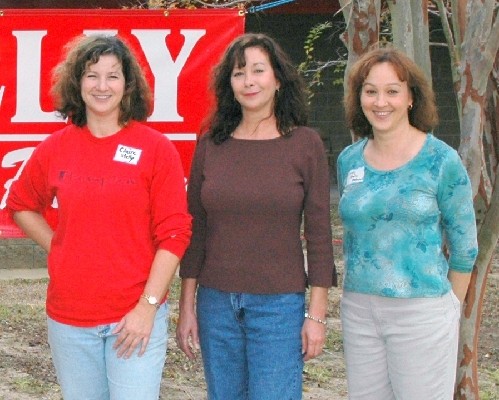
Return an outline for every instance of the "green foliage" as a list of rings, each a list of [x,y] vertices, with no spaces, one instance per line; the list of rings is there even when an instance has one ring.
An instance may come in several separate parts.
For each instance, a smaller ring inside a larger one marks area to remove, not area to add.
[[[298,70],[303,74],[308,83],[309,93],[309,101],[314,96],[313,89],[323,85],[322,79],[323,63],[315,59],[315,46],[317,42],[328,30],[332,29],[333,25],[331,21],[326,21],[326,22],[318,24],[311,28],[307,36],[304,44],[305,60],[298,66]]]
[[[326,366],[321,364],[311,363],[306,363],[303,370],[304,378],[306,382],[325,383],[329,381],[333,378],[333,374],[331,369]]]
[[[44,306],[33,305],[19,304],[17,305],[12,305],[8,306],[4,305],[0,305],[0,323],[5,322],[33,321],[39,317],[39,313],[44,311]]]
[[[329,328],[327,332],[325,345],[324,346],[324,351],[338,352],[342,352],[343,350],[343,341],[341,331],[335,329]]]
[[[331,47],[331,54],[336,53],[336,60],[321,61],[316,57],[315,50],[317,42],[328,32],[333,31],[331,36],[337,36],[341,37],[345,32],[346,26],[342,26],[337,23],[329,22],[320,23],[311,28],[305,40],[304,44],[305,60],[300,64],[298,69],[303,75],[308,83],[309,93],[309,101],[313,98],[315,90],[324,84],[322,79],[323,73],[326,69],[332,69],[333,76],[337,78],[332,80],[333,86],[343,85],[344,81],[344,74],[347,62],[348,55],[346,51],[340,54],[340,49]],[[379,43],[382,46],[393,41],[391,16],[387,1],[381,1]]]
[[[326,30],[332,28],[332,22],[328,21],[327,22],[318,24],[312,28],[307,36],[304,46],[306,57],[307,62],[313,62],[313,54],[315,42],[323,35]]]
[[[29,376],[24,377],[16,378],[12,384],[17,392],[35,395],[43,395],[47,393],[51,387],[49,383],[38,380]]]
[[[479,368],[479,374],[482,379],[479,379],[480,383],[480,399],[485,400],[499,400],[499,369],[489,369]]]

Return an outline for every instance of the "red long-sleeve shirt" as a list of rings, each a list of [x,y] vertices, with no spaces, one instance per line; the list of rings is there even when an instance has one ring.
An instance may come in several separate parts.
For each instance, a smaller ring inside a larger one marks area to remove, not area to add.
[[[166,249],[181,258],[189,242],[191,218],[187,212],[184,175],[178,153],[172,143],[160,133],[140,123],[132,122],[116,134],[103,138],[96,138],[87,129],[70,125],[52,134],[36,148],[19,179],[12,185],[7,204],[10,213],[26,210],[41,212],[56,199],[58,204],[58,224],[52,240],[48,261],[49,283],[47,297],[47,313],[53,320],[77,326],[93,326],[117,321],[135,306],[144,288],[157,249]]]

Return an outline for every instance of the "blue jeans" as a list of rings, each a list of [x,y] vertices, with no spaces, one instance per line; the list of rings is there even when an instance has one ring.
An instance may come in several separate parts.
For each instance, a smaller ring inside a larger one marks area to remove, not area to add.
[[[117,323],[87,328],[83,328],[59,323],[48,317],[48,339],[57,376],[65,400],[158,400],[163,368],[166,358],[168,305],[164,304],[158,309],[150,339],[146,351],[141,357],[137,357],[137,351],[128,359],[118,358],[113,347],[117,336],[111,334]]]
[[[243,293],[229,293],[200,286],[197,295],[197,311],[200,342],[209,400],[296,400],[302,398],[302,382],[303,358],[301,351],[301,330],[304,319],[304,293],[297,293],[270,295],[259,295]]]

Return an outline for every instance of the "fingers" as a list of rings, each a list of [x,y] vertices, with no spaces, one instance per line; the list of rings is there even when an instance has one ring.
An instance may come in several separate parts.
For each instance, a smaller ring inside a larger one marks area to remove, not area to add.
[[[149,338],[143,338],[140,350],[138,354],[139,357],[143,355],[145,353],[147,346],[149,342]]]
[[[196,358],[196,354],[200,347],[199,344],[198,328],[196,316],[194,312],[189,312],[185,311],[180,313],[179,319],[177,324],[176,335],[177,343],[179,347],[190,360]]]
[[[323,349],[323,344],[318,344],[320,345],[309,345],[306,350],[304,354],[304,361],[308,361],[318,356],[322,353]]]
[[[179,341],[179,347],[190,360],[192,360],[196,358],[196,353],[192,344],[190,344],[188,340],[182,340],[184,341]]]
[[[324,344],[325,344],[326,332],[325,326],[318,324],[314,321],[305,320],[302,330],[302,352],[304,356],[304,361],[308,361],[318,356],[322,353]]]
[[[136,313],[132,311],[123,318],[117,325],[112,333],[118,335],[114,344],[113,347],[117,352],[117,358],[130,358],[134,352],[134,351],[138,349],[138,356],[142,356],[145,352],[149,341],[153,325],[153,323],[145,322],[142,318],[138,318]]]
[[[139,349],[138,356],[142,356],[145,352],[149,341],[149,336],[138,336],[131,333],[127,333],[123,331],[119,335],[113,347],[117,352],[117,357],[120,358],[122,357],[126,359],[130,358],[134,352],[137,348]]]
[[[303,329],[301,334],[302,344],[302,354],[304,357],[305,358],[307,353],[308,347],[308,338],[306,334],[305,334]]]
[[[188,331],[183,333],[181,329],[177,329],[176,335],[177,343],[179,347],[189,359],[196,359],[196,354],[199,349],[199,339],[197,335],[197,331]]]

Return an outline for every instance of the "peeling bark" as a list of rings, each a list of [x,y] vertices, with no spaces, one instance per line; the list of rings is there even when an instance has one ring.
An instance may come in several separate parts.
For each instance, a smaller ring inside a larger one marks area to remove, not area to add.
[[[414,60],[423,70],[427,78],[431,81],[431,63],[429,51],[429,36],[428,13],[427,4],[426,0],[413,0],[407,1],[387,0],[391,15],[392,25],[393,42],[395,47],[401,50]]]
[[[342,39],[348,51],[348,57],[347,66],[345,72],[345,77],[347,76],[351,66],[355,61],[373,45],[379,42],[380,0],[360,0],[356,1],[344,0],[340,0],[340,4],[342,8],[344,17],[347,27]]]
[[[493,254],[499,238],[499,182],[496,178],[497,164],[498,133],[497,114],[492,117],[490,110],[497,110],[498,85],[493,89],[490,81],[497,82],[497,54],[499,46],[499,22],[495,10],[495,0],[454,0],[452,6],[454,14],[453,21],[460,25],[454,29],[456,38],[462,40],[458,45],[454,42],[454,48],[459,50],[451,56],[457,60],[458,92],[457,90],[461,127],[461,140],[459,152],[468,171],[472,184],[479,226],[478,238],[479,252],[474,268],[463,311],[460,332],[459,359],[456,383],[455,399],[464,400],[479,400],[477,353],[482,309],[488,275],[490,271]]]

